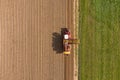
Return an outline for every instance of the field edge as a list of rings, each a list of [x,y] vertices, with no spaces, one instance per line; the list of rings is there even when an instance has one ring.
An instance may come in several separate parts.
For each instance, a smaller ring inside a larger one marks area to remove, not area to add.
[[[79,38],[78,32],[79,30],[78,31],[79,27],[79,0],[74,0],[73,3],[73,18],[74,32],[74,38]],[[78,72],[78,45],[74,45],[73,49],[74,47],[74,52],[73,50],[74,54],[74,80],[78,80],[78,75],[79,77]]]

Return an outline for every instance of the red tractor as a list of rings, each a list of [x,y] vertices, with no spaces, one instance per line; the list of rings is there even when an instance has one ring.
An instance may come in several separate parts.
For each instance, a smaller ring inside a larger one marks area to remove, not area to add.
[[[63,36],[63,42],[64,52],[62,53],[66,54],[70,54],[71,50],[71,44],[75,44],[79,43],[79,40],[75,39],[72,39],[71,36],[70,30],[66,28],[64,31]]]

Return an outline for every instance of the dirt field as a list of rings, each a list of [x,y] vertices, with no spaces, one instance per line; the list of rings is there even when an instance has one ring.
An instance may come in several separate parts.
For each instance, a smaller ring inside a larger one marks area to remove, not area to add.
[[[73,80],[73,54],[72,54],[68,56],[64,56],[62,53],[61,37],[60,33],[62,28],[68,27],[72,29],[72,1],[74,0],[0,0],[0,80]]]

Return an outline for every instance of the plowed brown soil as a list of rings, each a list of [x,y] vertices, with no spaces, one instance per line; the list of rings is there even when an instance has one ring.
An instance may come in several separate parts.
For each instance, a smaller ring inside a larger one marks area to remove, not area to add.
[[[0,80],[73,80],[73,53],[68,56],[63,55],[62,51],[61,30],[63,28],[68,27],[72,29],[73,24],[72,23],[72,0],[0,0]]]

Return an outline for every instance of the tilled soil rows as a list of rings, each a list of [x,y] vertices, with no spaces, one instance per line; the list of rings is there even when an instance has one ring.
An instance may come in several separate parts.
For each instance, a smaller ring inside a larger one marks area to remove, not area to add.
[[[62,42],[61,29],[67,27],[71,28],[72,30],[72,0],[0,0],[0,80],[73,80],[73,54],[72,54],[68,56],[63,55],[62,50]]]

